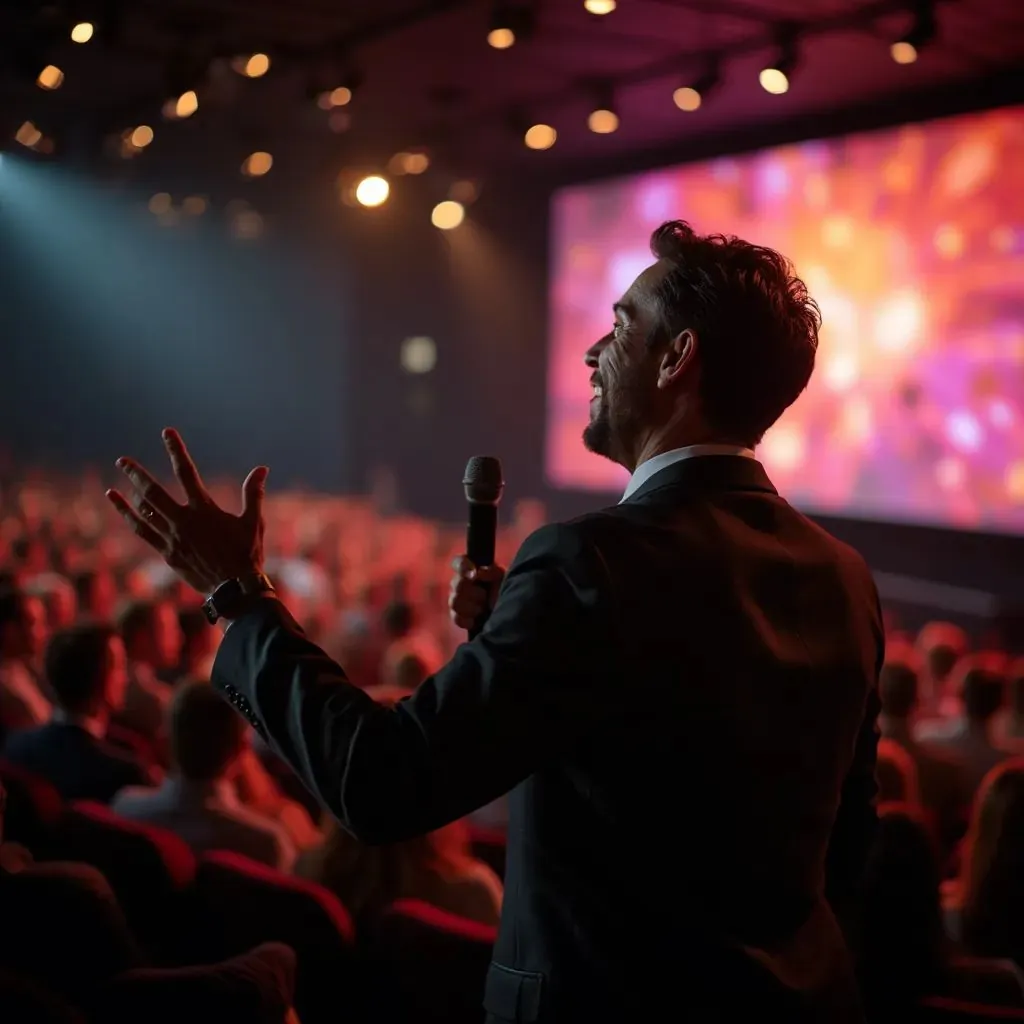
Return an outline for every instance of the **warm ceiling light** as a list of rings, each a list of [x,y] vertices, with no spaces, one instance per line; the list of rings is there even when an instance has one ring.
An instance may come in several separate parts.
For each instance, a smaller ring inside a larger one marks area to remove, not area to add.
[[[172,203],[172,197],[167,192],[162,192],[153,195],[149,201],[148,208],[153,214],[160,215],[165,213],[171,209]]]
[[[33,148],[40,142],[43,137],[42,133],[31,121],[26,121],[20,127],[15,134],[15,140],[28,148]]]
[[[258,151],[249,155],[242,164],[241,170],[243,174],[249,177],[259,177],[268,173],[273,165],[273,158],[270,153],[262,151]]]
[[[446,200],[437,204],[433,209],[431,216],[431,221],[434,226],[443,230],[450,230],[456,228],[463,222],[465,215],[465,207],[460,203],[453,200]]]
[[[94,34],[94,27],[92,23],[88,22],[80,22],[73,26],[70,36],[73,42],[83,44],[91,40]]]
[[[914,63],[918,58],[918,51],[912,42],[905,40],[900,40],[893,43],[890,48],[890,53],[893,60],[897,63],[903,65]]]
[[[557,132],[555,128],[547,124],[539,123],[528,128],[524,135],[525,146],[533,150],[546,150],[551,148],[557,140]]]
[[[584,0],[583,6],[589,13],[600,16],[606,15],[611,13],[616,9],[617,5],[616,0]]]
[[[609,134],[615,132],[619,126],[619,117],[612,109],[603,107],[594,110],[589,114],[587,122],[590,130],[597,134]]]
[[[676,89],[673,93],[673,101],[680,110],[687,112],[693,112],[700,108],[702,101],[701,93],[693,87],[685,86]]]
[[[142,149],[150,145],[154,137],[153,129],[147,125],[140,125],[133,130],[129,139],[131,145],[138,149]]]
[[[202,196],[192,195],[185,198],[182,203],[182,211],[189,216],[200,216],[207,210],[207,200]]]
[[[516,38],[512,29],[507,27],[499,27],[493,29],[488,33],[487,40],[488,44],[493,48],[501,50],[509,48],[514,45]]]
[[[468,205],[474,203],[479,197],[480,191],[480,187],[478,183],[470,179],[462,179],[452,183],[448,193],[448,198],[464,205]]]
[[[429,158],[426,153],[420,152],[411,152],[404,154],[405,158],[403,162],[405,173],[413,175],[418,175],[423,173],[429,168],[430,162]]]
[[[355,199],[362,205],[368,207],[376,207],[381,205],[387,200],[390,190],[389,182],[380,175],[371,175],[362,179],[357,185],[355,191]]]
[[[43,89],[52,91],[58,89],[64,81],[64,74],[61,69],[53,65],[46,65],[39,74],[36,81],[38,86]]]
[[[270,58],[265,54],[261,53],[257,53],[249,57],[244,66],[244,75],[251,78],[256,78],[261,77],[266,74],[270,67]]]
[[[759,74],[759,81],[763,89],[772,95],[781,95],[787,92],[789,88],[789,80],[787,74],[782,69],[775,67],[769,67],[761,70]]]
[[[352,89],[346,86],[341,86],[331,91],[329,95],[330,99],[330,105],[334,107],[347,105],[352,101],[353,95]]]
[[[190,117],[198,110],[199,104],[197,93],[192,90],[188,90],[179,96],[174,107],[175,116],[182,119]]]

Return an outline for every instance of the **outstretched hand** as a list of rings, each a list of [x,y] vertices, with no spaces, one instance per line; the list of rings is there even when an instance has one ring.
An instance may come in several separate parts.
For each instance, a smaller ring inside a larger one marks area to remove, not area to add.
[[[117,489],[107,490],[107,497],[137,535],[158,553],[180,578],[205,596],[224,581],[262,570],[264,525],[262,511],[268,469],[262,466],[251,470],[242,487],[242,513],[235,515],[219,507],[208,492],[180,435],[172,428],[162,434],[174,473],[186,498],[185,504],[178,503],[141,464],[127,457],[119,458],[116,463],[131,483],[130,498]]]

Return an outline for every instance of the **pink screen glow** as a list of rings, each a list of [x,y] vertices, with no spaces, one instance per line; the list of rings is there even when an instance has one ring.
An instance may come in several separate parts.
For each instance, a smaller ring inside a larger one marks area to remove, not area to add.
[[[611,326],[611,304],[650,261],[648,235],[661,221],[681,216],[701,232],[726,232],[776,248],[791,258],[823,313],[816,371],[806,392],[766,436],[758,454],[781,493],[808,511],[1013,532],[1024,530],[1024,187],[1024,108],[1018,107],[685,166],[563,190],[554,199],[546,470],[553,485],[604,491],[619,491],[627,479],[624,470],[585,451],[580,440],[591,395],[582,353]]]

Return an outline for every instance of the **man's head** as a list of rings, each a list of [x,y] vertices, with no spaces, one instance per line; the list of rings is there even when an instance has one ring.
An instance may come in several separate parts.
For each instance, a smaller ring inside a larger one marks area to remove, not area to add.
[[[964,710],[969,721],[981,724],[987,723],[1003,706],[1006,694],[1005,676],[983,655],[979,655],[966,659],[957,667],[957,674],[961,676],[961,688]]]
[[[820,321],[820,312],[787,260],[777,252],[725,235],[698,236],[684,221],[670,221],[653,232],[650,248],[657,261],[640,275],[613,308],[613,328],[585,353],[594,389],[590,422],[583,434],[586,447],[630,469],[659,451],[694,443],[727,443],[753,447],[805,388],[814,367]]]
[[[45,658],[45,673],[58,705],[66,712],[79,715],[95,715],[103,711],[117,711],[123,706],[127,682],[127,669],[124,645],[117,631],[112,626],[90,623],[84,623],[57,632],[47,646]]]
[[[0,657],[6,658],[32,660],[39,656],[45,648],[48,632],[46,609],[41,599],[18,589],[11,588],[0,593]]]
[[[183,778],[198,782],[212,782],[224,777],[237,761],[245,740],[245,724],[234,711],[207,683],[194,681],[183,684],[176,692],[170,707],[169,726],[172,761],[177,771]]]
[[[405,600],[393,600],[384,609],[382,620],[384,630],[387,637],[393,639],[400,639],[405,637],[413,630],[415,623],[415,612],[413,606]]]
[[[116,584],[111,573],[105,569],[94,568],[79,571],[72,579],[80,610],[85,614],[98,620],[108,620],[113,614],[116,597]]]
[[[900,720],[909,718],[916,708],[918,699],[918,679],[917,672],[907,660],[886,660],[882,668],[879,679],[879,691],[882,713],[891,719]]]
[[[130,659],[152,666],[156,670],[171,669],[177,666],[181,651],[182,637],[175,607],[168,601],[133,601],[120,616],[118,624]]]
[[[968,640],[966,634],[960,627],[948,622],[931,622],[923,627],[918,637],[917,646],[925,660],[925,664],[930,680],[936,685],[944,684],[961,658],[965,656],[968,649]]]

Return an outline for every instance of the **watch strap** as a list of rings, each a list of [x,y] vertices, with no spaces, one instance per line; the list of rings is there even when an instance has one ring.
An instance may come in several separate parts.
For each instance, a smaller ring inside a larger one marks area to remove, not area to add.
[[[264,572],[246,574],[220,583],[203,603],[203,611],[210,623],[214,624],[223,618],[234,619],[250,605],[253,599],[275,591],[273,583]]]

